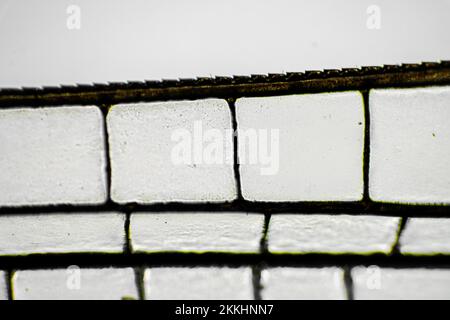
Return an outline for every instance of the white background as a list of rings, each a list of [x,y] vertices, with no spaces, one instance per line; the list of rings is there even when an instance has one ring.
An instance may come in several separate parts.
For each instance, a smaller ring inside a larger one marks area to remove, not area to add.
[[[450,59],[450,0],[317,0],[313,1],[265,0],[126,0],[0,0],[0,87],[51,85],[186,77],[281,72],[427,61]],[[81,8],[81,30],[69,30],[66,25],[68,15],[65,10],[73,3]],[[366,27],[368,5],[377,4],[381,10],[381,30],[371,30]]]

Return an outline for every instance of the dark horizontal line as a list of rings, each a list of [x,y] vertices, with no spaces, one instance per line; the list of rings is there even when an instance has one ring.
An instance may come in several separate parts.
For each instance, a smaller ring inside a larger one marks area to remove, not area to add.
[[[338,70],[311,71],[280,74],[186,79],[98,84],[34,88],[0,89],[0,107],[23,106],[85,105],[104,105],[131,102],[156,101],[210,98],[232,98],[258,96],[281,95],[299,93],[310,93],[332,91],[359,90],[365,90],[373,88],[408,87],[450,84],[450,60],[440,62],[427,62],[418,64],[387,65],[380,67],[347,68]]]
[[[208,253],[201,254],[189,253],[155,253],[151,254],[46,254],[23,256],[0,256],[0,269],[8,270],[37,269],[50,269],[65,268],[72,265],[76,265],[82,268],[132,267],[136,268],[174,266],[198,267],[203,266],[227,266],[234,267],[258,265],[264,267],[298,267],[355,266],[365,266],[376,265],[381,267],[404,268],[450,268],[450,255],[420,256],[387,255],[379,254],[368,255],[346,254],[285,254],[281,255],[265,254]]]
[[[150,204],[146,205],[133,203],[125,204],[118,204],[111,202],[101,205],[60,205],[38,206],[8,207],[0,207],[0,214],[67,213],[84,213],[116,211],[121,212],[170,212],[174,211],[179,212],[238,212],[285,214],[292,213],[299,214],[304,213],[313,214],[325,214],[336,215],[340,214],[359,215],[376,215],[410,217],[445,217],[450,218],[450,205],[427,205],[397,204],[381,203],[369,201],[351,202],[254,202],[243,200],[236,200],[236,201],[225,203],[172,203]]]

